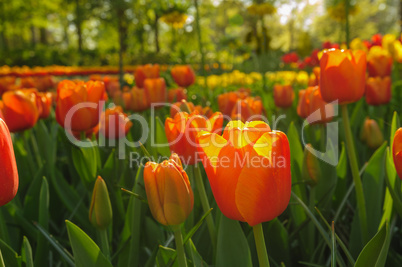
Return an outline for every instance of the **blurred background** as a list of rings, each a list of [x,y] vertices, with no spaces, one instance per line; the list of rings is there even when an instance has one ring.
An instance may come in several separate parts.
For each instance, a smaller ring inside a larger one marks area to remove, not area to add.
[[[230,64],[234,68],[247,71],[253,56],[268,52],[279,56],[294,50],[301,57],[308,55],[315,48],[320,48],[325,41],[340,43],[345,42],[345,2],[349,16],[350,41],[357,36],[363,40],[378,33],[382,34],[391,33],[399,35],[401,26],[400,22],[402,14],[402,0],[274,0],[268,1],[252,0],[1,0],[0,5],[0,65],[19,66],[73,65],[90,66],[119,65],[119,52],[124,65],[132,65],[148,63],[159,63],[166,64],[185,63],[196,64],[201,63],[200,42],[203,47],[205,64]],[[197,21],[197,10],[200,17]]]

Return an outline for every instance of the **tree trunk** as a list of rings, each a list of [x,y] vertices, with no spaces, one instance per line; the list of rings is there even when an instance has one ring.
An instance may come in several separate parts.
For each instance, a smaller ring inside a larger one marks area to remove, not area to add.
[[[30,28],[31,34],[31,46],[33,49],[36,45],[37,41],[36,34],[36,30],[34,26],[32,24]]]
[[[48,44],[47,35],[47,33],[46,28],[42,27],[40,29],[40,43],[44,45]]]
[[[119,75],[120,85],[122,88],[123,84],[123,74],[124,76],[123,61],[124,53],[126,52],[127,48],[126,40],[127,36],[127,32],[128,30],[126,17],[124,8],[118,7],[117,10],[117,20],[118,26],[119,46]]]
[[[401,29],[400,30],[402,34],[402,0],[400,0],[399,8],[401,8],[399,10],[400,14],[400,18],[399,22]]]
[[[83,44],[82,33],[82,17],[80,5],[79,0],[77,0],[75,1],[76,5],[76,17],[75,22],[77,30],[78,40],[78,49],[81,54],[83,47],[82,42]]]
[[[158,14],[155,14],[154,27],[154,33],[155,43],[156,53],[159,53],[160,52],[159,35],[159,31],[158,22],[159,18]]]

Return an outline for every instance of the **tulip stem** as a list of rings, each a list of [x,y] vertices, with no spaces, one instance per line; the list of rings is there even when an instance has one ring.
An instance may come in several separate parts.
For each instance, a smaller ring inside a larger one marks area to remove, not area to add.
[[[181,267],[186,267],[187,265],[186,258],[183,245],[183,241],[180,224],[176,226],[172,226],[173,228],[175,239],[177,256],[178,262],[178,266]]]
[[[262,225],[261,223],[254,226],[253,227],[254,236],[255,240],[256,246],[259,262],[259,266],[262,267],[268,267],[270,266],[266,247],[264,237]]]
[[[206,213],[211,209],[209,203],[202,177],[200,168],[197,162],[194,166],[194,178],[201,202],[204,213]],[[216,245],[217,239],[215,225],[213,219],[212,214],[211,214],[206,217],[206,220],[211,240],[214,252],[216,251]]]
[[[355,149],[350,125],[348,112],[347,105],[341,105],[342,116],[345,134],[347,151],[353,178],[353,180],[355,187],[358,208],[359,218],[361,230],[361,234],[363,243],[363,245],[367,243],[369,239],[368,236],[367,218],[366,211],[365,201],[362,183],[360,176]]]
[[[107,229],[101,229],[103,230],[99,230],[100,239],[101,243],[101,250],[108,260],[110,260],[110,252],[108,238]]]
[[[4,264],[3,257],[0,249],[0,267],[5,267],[5,262]]]

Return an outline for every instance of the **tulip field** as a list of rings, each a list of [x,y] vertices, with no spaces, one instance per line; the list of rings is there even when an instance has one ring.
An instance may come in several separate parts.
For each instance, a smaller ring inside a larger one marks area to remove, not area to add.
[[[279,266],[352,266],[363,267],[402,266],[402,40],[393,11],[400,1],[365,0],[247,1],[170,1],[66,1],[66,11],[56,8],[63,0],[37,2],[29,0],[29,5],[17,0],[12,3],[0,3],[0,131],[0,267],[68,266],[91,267],[158,266],[162,267],[209,266],[226,267]],[[328,22],[319,35],[298,33],[296,44],[293,28],[306,16],[305,26],[313,27],[321,22],[308,7],[317,9]],[[19,27],[14,17],[32,22],[30,28]],[[108,46],[98,36],[119,44],[118,48]],[[29,35],[32,46],[19,46],[18,42],[25,43]],[[280,33],[288,28],[290,35],[284,39]],[[63,18],[72,23],[62,28]],[[73,29],[78,37],[71,39]],[[65,41],[57,43],[62,34]]]

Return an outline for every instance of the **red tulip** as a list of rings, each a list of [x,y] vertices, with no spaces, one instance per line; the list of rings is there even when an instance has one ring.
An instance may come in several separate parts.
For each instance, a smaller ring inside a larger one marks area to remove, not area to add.
[[[182,87],[187,87],[195,83],[195,74],[191,66],[187,65],[177,65],[179,66],[174,66],[171,70],[171,74],[173,78],[178,85]]]
[[[393,143],[393,147],[392,149],[394,162],[397,173],[400,179],[402,180],[402,128],[399,128],[395,133]]]
[[[187,90],[183,88],[180,87],[175,89],[170,89],[168,92],[168,102],[172,103],[175,102],[179,102],[182,100],[187,100],[187,96],[186,92]]]
[[[135,78],[136,86],[140,88],[143,88],[144,86],[144,82],[146,79],[153,78],[158,78],[159,76],[159,74],[160,68],[158,64],[153,65],[149,64],[142,66],[138,66],[135,71],[135,75],[134,73]]]
[[[167,92],[165,80],[162,78],[156,78],[152,79],[146,79],[144,82],[144,88],[147,99],[149,104],[156,103],[165,103],[167,99]]]
[[[389,76],[383,78],[379,77],[374,77],[376,78],[370,77],[368,78],[366,84],[366,94],[365,92],[366,100],[367,104],[376,106],[377,105],[387,104],[390,102],[391,98],[391,80]]]
[[[292,106],[294,96],[293,87],[292,89],[291,85],[282,85],[276,84],[274,87],[274,99],[276,107],[287,108],[291,106]]]
[[[15,196],[18,190],[19,181],[18,176],[18,172],[14,152],[12,140],[7,126],[5,122],[0,118],[0,160],[1,164],[0,173],[0,207],[6,204],[12,200]]]
[[[39,117],[40,111],[38,110],[38,106],[41,107],[40,103],[37,103],[37,95],[35,91],[29,90],[20,90],[16,91],[10,91],[3,94],[3,114],[8,127],[11,132],[16,132],[25,130],[33,127],[36,123]]]

